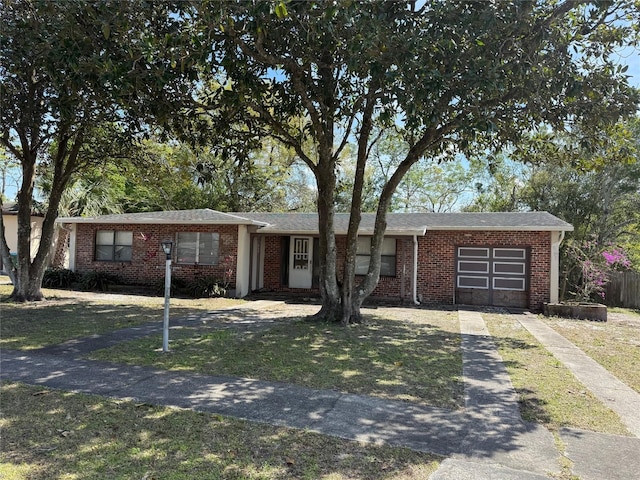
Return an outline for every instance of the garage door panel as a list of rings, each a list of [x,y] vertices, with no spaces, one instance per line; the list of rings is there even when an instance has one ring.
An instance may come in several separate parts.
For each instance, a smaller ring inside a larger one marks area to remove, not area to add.
[[[475,305],[487,305],[521,307],[526,307],[528,303],[528,283],[527,279],[528,251],[524,247],[458,247],[456,263],[456,302]]]
[[[493,274],[525,275],[526,266],[524,262],[505,262],[497,261],[493,263]]]
[[[525,291],[525,278],[506,278],[494,277],[492,287],[495,290],[508,290]]]
[[[513,307],[522,308],[526,308],[528,300],[527,292],[523,291],[495,290],[491,293],[493,293],[493,306]]]
[[[457,291],[457,299],[458,303],[462,304],[471,305],[488,305],[490,300],[489,293],[488,289],[480,290],[482,289],[475,289],[459,288]]]
[[[489,278],[481,276],[470,276],[458,275],[458,287],[463,288],[488,289],[489,289]]]

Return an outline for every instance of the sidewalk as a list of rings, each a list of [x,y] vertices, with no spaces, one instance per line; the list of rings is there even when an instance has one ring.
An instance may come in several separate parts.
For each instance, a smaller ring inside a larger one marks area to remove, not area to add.
[[[517,395],[479,312],[459,311],[462,338],[463,372],[465,379],[465,410],[454,411],[331,391],[317,390],[286,384],[220,376],[210,376],[99,362],[82,359],[77,356],[132,336],[117,332],[35,352],[2,351],[0,378],[53,388],[197,410],[282,426],[305,429],[352,440],[401,446],[449,457],[430,480],[461,479],[506,479],[539,480],[560,472],[559,456],[552,434],[541,426],[522,422],[517,405]],[[636,478],[640,468],[640,440],[571,430],[560,432],[575,466],[574,471],[583,480]],[[148,327],[136,327],[140,336],[158,332]],[[183,323],[198,320],[186,318]]]

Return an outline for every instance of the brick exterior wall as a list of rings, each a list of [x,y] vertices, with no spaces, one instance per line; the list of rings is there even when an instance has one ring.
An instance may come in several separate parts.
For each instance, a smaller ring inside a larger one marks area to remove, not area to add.
[[[231,267],[230,285],[235,285],[236,277],[238,234],[238,227],[234,225],[155,225],[125,224],[121,225],[111,224],[85,224],[79,223],[77,227],[76,256],[75,271],[81,273],[95,271],[116,274],[124,283],[149,285],[163,280],[165,272],[165,255],[160,246],[161,241],[170,239],[175,242],[177,232],[219,232],[219,265],[192,265],[175,263],[175,245],[173,254],[172,277],[190,280],[199,276],[211,276],[220,280],[224,279],[225,268]],[[133,231],[132,258],[131,262],[95,261],[95,239],[97,230]]]
[[[431,231],[422,237],[418,237],[418,261],[417,294],[424,304],[452,304],[454,300],[455,278],[455,255],[457,246],[523,247],[529,249],[529,309],[540,310],[543,302],[549,302],[550,290],[551,232],[507,231]],[[409,237],[397,238],[396,249],[396,277],[382,277],[371,296],[395,298],[405,302],[412,300],[413,265],[413,239]],[[265,249],[264,289],[268,291],[285,292],[317,292],[317,289],[291,289],[281,283],[281,261],[283,237],[277,236],[265,236]],[[342,273],[343,262],[346,242],[345,237],[338,237],[336,241],[338,252],[338,276]]]
[[[173,264],[173,276],[187,280],[200,276],[211,276],[224,279],[225,257],[232,268],[231,284],[235,286],[238,234],[238,227],[234,225],[139,225],[77,224],[76,271],[80,273],[92,271],[106,272],[118,275],[127,284],[152,284],[164,279],[165,258],[159,242],[166,239],[176,240],[176,232],[216,232],[220,234],[219,256],[220,262],[217,266]],[[418,258],[417,295],[423,304],[451,304],[454,300],[456,246],[523,247],[529,250],[529,309],[540,310],[543,302],[550,301],[551,232],[466,231],[429,231],[424,237],[418,237]],[[411,302],[413,287],[413,237],[398,237],[396,241],[396,276],[381,278],[372,296],[398,299],[404,302]],[[95,236],[97,230],[133,231],[132,262],[94,261]],[[284,236],[267,235],[265,239],[264,290],[275,292],[302,292],[317,293],[317,289],[292,289],[282,283],[282,256],[289,252],[283,252]],[[346,241],[345,236],[336,239],[338,251],[338,275],[342,274],[343,263]]]

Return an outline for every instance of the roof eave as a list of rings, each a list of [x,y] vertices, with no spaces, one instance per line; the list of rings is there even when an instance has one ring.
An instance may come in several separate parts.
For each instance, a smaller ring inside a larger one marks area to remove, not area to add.
[[[490,226],[483,225],[479,226],[432,226],[427,228],[427,231],[505,231],[573,231],[574,229],[572,225],[562,226]]]
[[[244,225],[267,226],[268,224],[261,222],[245,219],[239,219],[232,221],[200,220],[187,221],[155,219],[145,219],[118,221],[119,220],[106,221],[102,219],[90,217],[60,217],[56,219],[56,223],[75,224],[73,223],[92,224],[121,224],[125,225],[150,224],[181,225]]]
[[[290,235],[311,236],[320,234],[318,230],[266,230],[260,229],[256,232],[259,233],[277,235]],[[426,228],[421,228],[419,229],[387,229],[385,232],[385,236],[409,236],[418,235],[423,236],[426,232]],[[360,235],[373,235],[373,229],[362,229],[357,233]],[[345,230],[336,230],[334,235],[345,236],[349,233]]]

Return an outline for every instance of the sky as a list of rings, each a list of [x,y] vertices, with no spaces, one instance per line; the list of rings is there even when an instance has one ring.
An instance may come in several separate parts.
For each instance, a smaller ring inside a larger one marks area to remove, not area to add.
[[[630,84],[636,87],[640,88],[640,49],[634,49],[628,48],[620,52],[619,57],[619,63],[628,65],[628,69],[626,73],[629,77]]]

